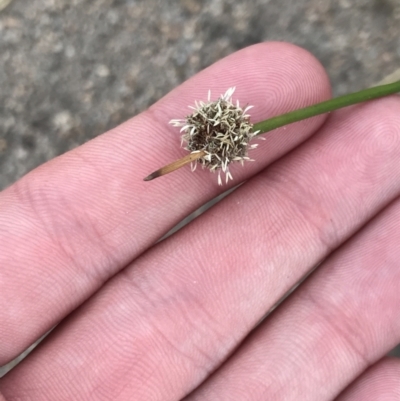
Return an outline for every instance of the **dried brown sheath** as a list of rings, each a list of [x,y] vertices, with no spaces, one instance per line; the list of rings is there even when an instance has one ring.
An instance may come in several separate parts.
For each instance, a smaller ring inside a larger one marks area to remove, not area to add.
[[[144,177],[144,181],[149,181],[167,174],[172,172],[178,169],[187,164],[197,160],[198,159],[205,156],[205,152],[204,151],[201,151],[197,152],[191,153],[186,156],[167,165],[154,172],[145,178]]]

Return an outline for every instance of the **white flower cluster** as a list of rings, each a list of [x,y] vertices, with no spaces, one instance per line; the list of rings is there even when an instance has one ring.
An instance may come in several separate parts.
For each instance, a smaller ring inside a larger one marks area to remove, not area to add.
[[[250,116],[246,113],[252,106],[248,106],[243,109],[239,106],[238,100],[234,105],[232,98],[235,89],[234,87],[229,89],[215,101],[210,101],[211,95],[210,90],[208,93],[208,102],[199,101],[195,103],[195,107],[188,106],[194,111],[184,119],[174,119],[169,122],[176,127],[181,127],[182,137],[182,143],[186,143],[185,149],[193,153],[204,152],[204,156],[192,163],[192,171],[194,171],[198,163],[214,172],[218,171],[218,183],[222,186],[221,171],[225,174],[226,182],[233,178],[228,168],[231,162],[240,162],[242,165],[245,160],[251,160],[248,156],[248,150],[258,147],[257,144],[248,145],[250,141],[259,131],[253,132],[253,124],[250,123]]]

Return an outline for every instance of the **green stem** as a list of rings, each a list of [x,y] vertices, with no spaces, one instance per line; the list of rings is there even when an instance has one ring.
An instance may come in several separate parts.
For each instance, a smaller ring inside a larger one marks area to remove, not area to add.
[[[400,91],[400,81],[398,81],[393,83],[362,90],[358,92],[342,96],[310,106],[280,115],[254,124],[254,131],[260,131],[258,135],[262,134],[283,126],[289,124],[312,117],[352,105],[396,93]]]

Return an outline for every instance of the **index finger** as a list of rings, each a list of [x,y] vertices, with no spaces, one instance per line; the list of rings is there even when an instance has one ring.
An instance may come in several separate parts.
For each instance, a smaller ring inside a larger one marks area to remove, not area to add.
[[[184,217],[201,205],[227,188],[218,187],[215,177],[207,171],[200,171],[192,175],[189,169],[183,169],[169,176],[150,183],[143,182],[143,178],[153,170],[183,155],[179,134],[167,124],[170,119],[187,115],[187,105],[204,98],[210,88],[215,97],[233,86],[237,87],[234,99],[254,105],[253,122],[326,99],[330,93],[327,77],[321,65],[307,52],[295,46],[281,43],[269,43],[256,45],[235,53],[203,71],[173,91],[142,114],[82,146],[40,167],[0,194],[0,304],[8,306],[0,309],[0,337],[0,364],[7,362],[53,326],[86,299],[108,279],[141,253]],[[234,168],[234,185],[251,176],[308,138],[325,121],[323,116],[304,122],[297,123],[268,135],[268,139],[252,155],[257,161],[242,168]]]

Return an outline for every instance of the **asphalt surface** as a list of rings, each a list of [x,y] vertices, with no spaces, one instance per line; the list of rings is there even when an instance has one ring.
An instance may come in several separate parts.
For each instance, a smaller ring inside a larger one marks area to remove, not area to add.
[[[252,44],[269,40],[289,41],[304,47],[313,53],[324,65],[331,79],[335,96],[371,86],[400,67],[400,0],[258,0],[240,1],[152,0],[14,0],[0,12],[0,189],[5,188],[36,166],[89,140],[142,111],[173,88],[202,69],[230,53]]]
[[[0,189],[8,186],[34,167],[93,138],[143,110],[187,78],[221,58],[248,45],[267,40],[282,40],[295,43],[308,49],[320,59],[330,75],[335,94],[342,94],[369,86],[400,67],[400,2],[396,0],[252,0],[245,2],[212,0],[206,1],[186,0],[176,1],[92,0],[14,0],[0,14]]]

